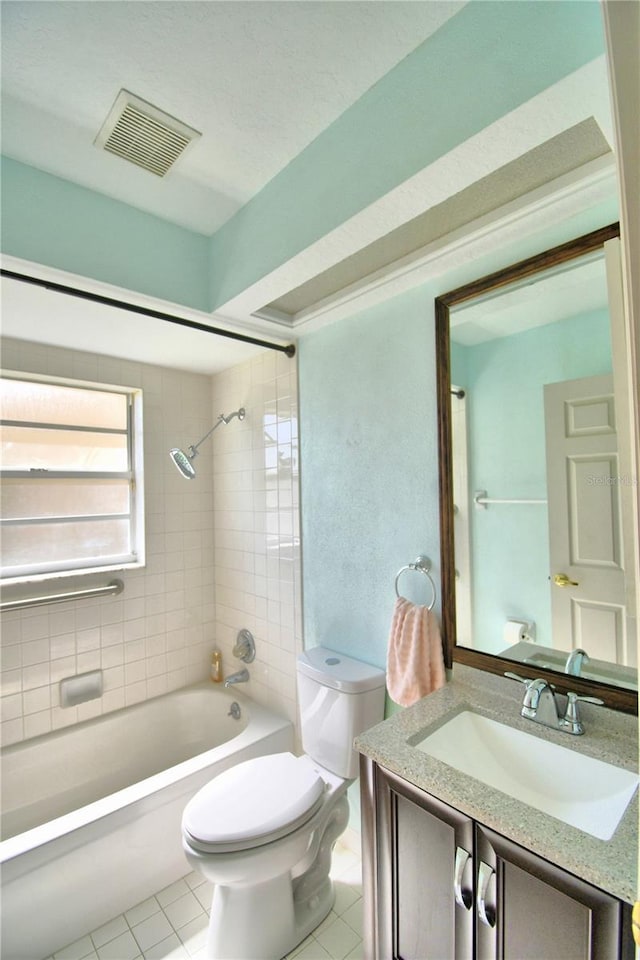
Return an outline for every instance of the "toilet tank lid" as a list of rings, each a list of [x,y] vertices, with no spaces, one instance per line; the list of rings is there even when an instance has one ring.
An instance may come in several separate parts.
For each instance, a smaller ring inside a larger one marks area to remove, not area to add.
[[[304,651],[297,658],[298,670],[304,675],[324,685],[346,693],[361,693],[385,686],[385,671],[322,646],[318,646]]]

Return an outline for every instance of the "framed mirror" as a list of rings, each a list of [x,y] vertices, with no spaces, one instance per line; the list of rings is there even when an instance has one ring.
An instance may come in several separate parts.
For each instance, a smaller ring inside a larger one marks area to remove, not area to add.
[[[447,667],[456,661],[495,673],[514,672],[525,677],[546,677],[561,693],[570,690],[601,698],[609,707],[637,713],[636,584],[628,574],[634,531],[630,513],[634,479],[627,464],[632,441],[628,426],[624,334],[619,291],[618,224],[613,224],[452,291],[436,299],[436,331],[440,472],[442,623]]]

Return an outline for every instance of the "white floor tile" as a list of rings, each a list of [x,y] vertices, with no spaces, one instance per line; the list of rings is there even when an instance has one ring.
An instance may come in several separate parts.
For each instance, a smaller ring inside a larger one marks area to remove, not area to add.
[[[207,914],[203,913],[180,928],[178,934],[186,949],[190,956],[194,955],[205,945],[206,941],[209,922],[209,918]]]
[[[189,890],[184,878],[183,878],[156,894],[156,898],[163,908],[168,904],[178,899],[182,896],[186,894]]]
[[[214,889],[214,885],[205,881],[204,883],[193,889],[193,894],[198,900],[204,910],[210,911]]]
[[[334,922],[338,918],[333,908],[329,913],[319,925],[312,931],[312,936],[317,938],[320,933]]]
[[[100,960],[133,960],[140,955],[140,947],[136,942],[131,932],[127,931],[104,945],[97,950]]]
[[[347,955],[346,960],[365,960],[364,949],[362,941]]]
[[[184,878],[185,881],[188,887],[193,890],[197,887],[207,882],[202,874],[194,871],[190,874]]]
[[[327,951],[332,960],[343,960],[351,950],[355,948],[360,941],[360,938],[352,928],[339,917],[334,922],[319,933],[315,935],[317,940]]]
[[[355,867],[357,867],[360,873],[360,858],[354,853],[348,849],[337,844],[333,852],[331,869],[330,873],[333,879],[343,879],[344,875]]]
[[[284,960],[293,960],[298,957],[298,956],[306,946],[313,942],[314,938],[313,935],[310,935],[306,938],[300,943],[288,954]]]
[[[57,952],[51,960],[205,960],[204,954],[213,886],[197,873],[191,873],[110,921],[92,933]],[[334,852],[331,874],[334,880],[336,896],[334,907],[322,923],[287,956],[293,960],[362,960],[362,912],[360,859],[352,850],[337,845]]]
[[[335,896],[335,900],[333,909],[337,916],[342,916],[360,897],[360,891],[340,880],[334,882]]]
[[[96,949],[98,949],[105,944],[122,934],[127,932],[129,928],[127,923],[123,916],[119,916],[105,924],[91,934],[91,938]]]
[[[191,960],[190,956],[176,934],[173,934],[144,952],[144,960]]]
[[[332,960],[331,955],[313,938],[300,952],[295,954],[295,960]]]
[[[362,896],[362,870],[360,861],[357,861],[349,866],[339,875],[339,879],[344,882],[355,887]]]
[[[203,907],[199,901],[193,893],[190,891],[183,896],[169,904],[164,909],[166,914],[174,929],[178,930],[182,926],[199,916],[203,913]]]
[[[161,906],[154,896],[137,905],[125,913],[125,918],[128,924],[132,927],[160,911]]]
[[[205,953],[205,948],[204,946],[198,950],[197,953],[193,954],[191,960],[207,960]]]
[[[133,934],[143,954],[150,948],[164,940],[175,932],[170,922],[161,910],[141,922],[132,927]]]
[[[88,935],[57,952],[54,956],[55,960],[82,960],[94,953],[94,945],[91,937]]]
[[[361,898],[359,898],[342,914],[342,918],[356,933],[362,940],[363,928],[363,902]]]

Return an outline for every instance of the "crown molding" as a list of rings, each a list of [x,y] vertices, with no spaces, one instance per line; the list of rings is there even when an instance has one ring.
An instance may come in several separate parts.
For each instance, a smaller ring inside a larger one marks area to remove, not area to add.
[[[610,153],[554,180],[394,262],[335,294],[292,316],[292,330],[297,337],[315,331],[344,317],[369,308],[406,291],[434,280],[450,271],[474,262],[487,253],[507,247],[512,243],[532,235],[548,227],[550,223],[562,222],[617,195],[615,159]]]

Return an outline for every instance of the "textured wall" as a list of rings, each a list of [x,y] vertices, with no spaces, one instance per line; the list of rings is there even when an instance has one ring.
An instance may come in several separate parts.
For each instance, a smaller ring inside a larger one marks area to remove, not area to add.
[[[305,626],[305,642],[309,645],[320,643],[379,666],[385,666],[387,639],[395,597],[394,580],[399,568],[423,553],[433,558],[436,582],[439,578],[439,531],[433,310],[426,291],[419,289],[305,339],[300,346],[301,418]],[[408,574],[402,588],[409,590],[423,586],[418,574]]]
[[[594,207],[567,221],[552,224],[543,234],[532,235],[466,264],[427,284],[303,338],[299,348],[301,439],[301,506],[304,567],[304,635],[306,645],[322,643],[375,665],[384,666],[394,599],[394,579],[399,568],[423,553],[432,558],[434,578],[439,591],[439,507],[434,315],[434,297],[611,221],[616,215],[610,208]],[[402,593],[422,603],[429,596],[417,573],[405,573],[401,581]]]
[[[208,301],[208,238],[101,194],[8,158],[2,157],[2,252],[11,255],[198,309],[206,309]]]

